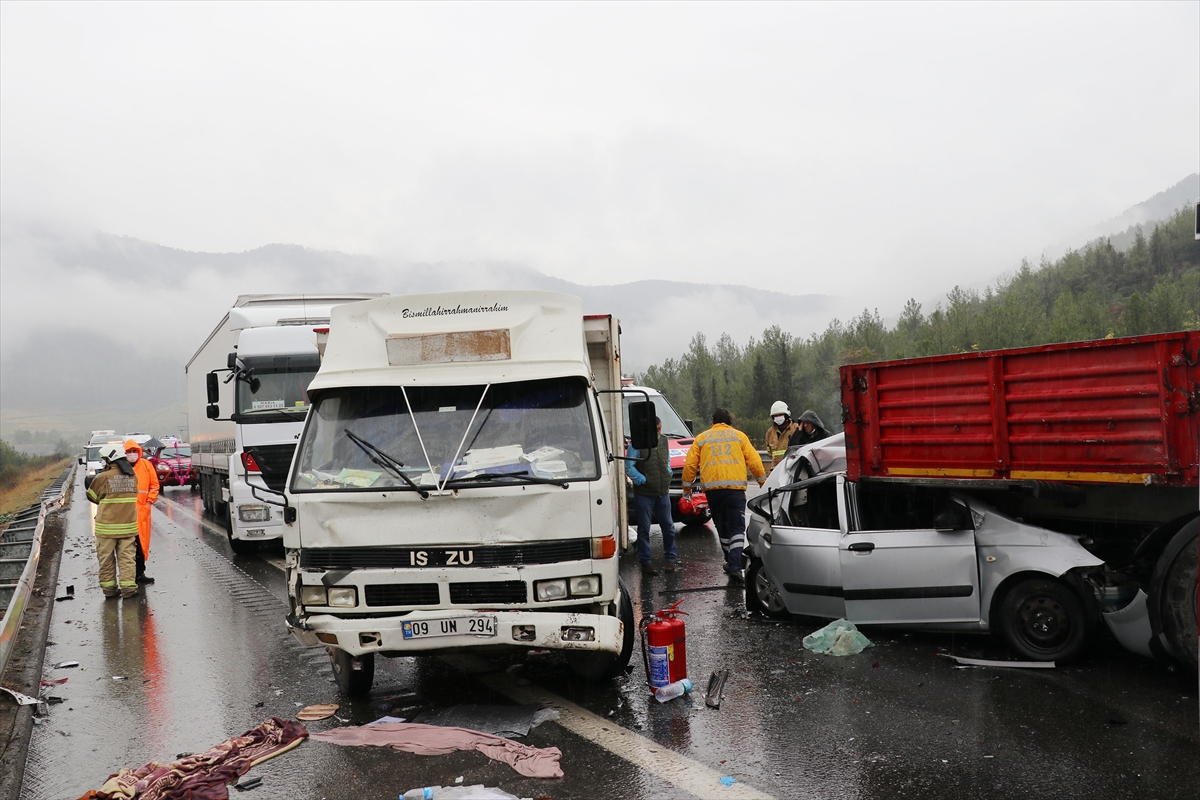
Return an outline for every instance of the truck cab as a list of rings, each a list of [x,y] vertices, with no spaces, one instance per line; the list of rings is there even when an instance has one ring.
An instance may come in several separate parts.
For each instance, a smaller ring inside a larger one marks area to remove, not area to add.
[[[365,693],[373,680],[374,657],[470,651],[492,652],[549,649],[564,651],[576,672],[594,680],[612,676],[627,665],[633,648],[633,617],[629,593],[618,577],[617,553],[625,535],[621,433],[622,429],[616,319],[583,317],[580,299],[546,292],[463,292],[372,300],[334,308],[319,372],[308,388],[311,406],[286,485],[288,521],[283,530],[290,605],[289,628],[302,644],[328,647],[339,687],[348,694]]]

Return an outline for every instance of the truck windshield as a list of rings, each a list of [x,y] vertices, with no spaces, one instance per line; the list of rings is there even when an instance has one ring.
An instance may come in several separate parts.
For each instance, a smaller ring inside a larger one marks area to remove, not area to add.
[[[258,380],[257,391],[249,381],[237,380],[237,422],[242,423],[269,422],[302,418],[308,409],[308,399],[307,388],[315,376],[319,366],[319,357],[314,354],[250,357],[242,359],[253,378]]]
[[[692,434],[679,416],[662,395],[650,394],[649,399],[654,403],[656,416],[662,421],[662,433],[670,439],[685,438],[693,438]],[[627,439],[630,435],[629,426],[629,406],[631,402],[644,401],[646,397],[639,393],[632,393],[623,396],[624,412],[624,434]]]
[[[349,387],[323,391],[317,399],[297,455],[292,491],[411,490],[406,482],[393,473],[399,469],[423,490],[443,484],[457,487],[552,481],[594,480],[600,475],[586,382],[581,377],[486,385],[439,387]]]

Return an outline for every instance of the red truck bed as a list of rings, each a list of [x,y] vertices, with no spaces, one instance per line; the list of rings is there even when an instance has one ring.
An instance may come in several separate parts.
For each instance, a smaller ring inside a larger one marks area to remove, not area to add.
[[[1200,330],[843,366],[840,371],[848,472],[852,479],[868,476],[905,476],[1027,479],[1080,482],[1143,483],[1196,486],[1200,406]]]

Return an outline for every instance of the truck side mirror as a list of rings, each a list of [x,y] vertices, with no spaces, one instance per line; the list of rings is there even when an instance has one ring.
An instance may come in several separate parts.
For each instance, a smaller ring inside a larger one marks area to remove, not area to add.
[[[689,432],[694,435],[694,431],[693,420],[689,419],[685,419],[684,422]]]
[[[631,402],[629,406],[629,422],[631,442],[631,447],[636,450],[646,450],[657,446],[658,438],[654,404],[650,401]]]
[[[237,352],[230,352],[227,357],[227,369],[231,371],[237,371]]]
[[[219,402],[219,378],[215,372],[209,372],[206,377],[207,402],[211,404]]]
[[[83,456],[80,456],[78,460],[78,464],[80,465],[84,465],[85,464],[85,460]]]
[[[206,415],[208,419],[218,419],[219,415],[219,408],[217,404],[213,403],[206,406]]]

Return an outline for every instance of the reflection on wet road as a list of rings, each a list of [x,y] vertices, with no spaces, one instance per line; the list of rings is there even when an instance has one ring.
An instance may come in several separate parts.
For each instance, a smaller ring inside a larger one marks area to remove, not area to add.
[[[59,590],[74,584],[77,600],[55,604],[44,677],[70,679],[52,692],[64,698],[34,730],[22,799],[77,797],[118,770],[204,750],[273,716],[290,718],[303,704],[341,702],[335,717],[308,724],[313,731],[465,703],[535,702],[560,707],[561,719],[532,729],[525,743],[560,748],[565,779],[538,781],[473,752],[426,758],[379,748],[357,748],[310,742],[253,770],[264,778],[258,797],[392,798],[415,786],[464,782],[498,786],[519,796],[564,798],[741,797],[865,797],[1192,796],[1199,782],[1196,682],[1102,641],[1080,663],[1052,671],[957,669],[938,653],[1005,659],[1004,648],[988,637],[867,631],[875,646],[857,656],[839,659],[804,652],[799,641],[822,623],[808,620],[779,623],[745,615],[740,587],[690,592],[677,590],[723,586],[719,548],[711,528],[685,529],[679,536],[681,571],[654,577],[643,577],[632,558],[621,568],[640,615],[685,597],[689,674],[702,690],[714,668],[732,671],[721,710],[707,709],[700,694],[660,706],[649,694],[639,655],[629,677],[601,686],[579,681],[553,653],[516,658],[380,659],[371,696],[351,703],[338,696],[324,650],[300,647],[285,631],[282,555],[279,549],[233,557],[220,526],[202,516],[198,495],[172,487],[158,503],[148,572],[158,581],[133,600],[104,600],[98,589],[88,504],[76,501],[69,511]],[[64,660],[80,661],[78,669],[52,669]],[[737,779],[729,790],[719,783],[721,775]]]

